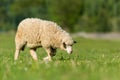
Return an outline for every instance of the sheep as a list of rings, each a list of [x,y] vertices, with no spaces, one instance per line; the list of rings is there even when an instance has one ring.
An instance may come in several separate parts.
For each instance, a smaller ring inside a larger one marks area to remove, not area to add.
[[[73,43],[75,43],[70,35],[70,34],[65,31],[58,25],[54,22],[40,19],[38,18],[27,18],[25,19],[19,23],[15,38],[15,42],[16,48],[14,58],[14,60],[17,60],[20,52],[21,50],[23,51],[26,45],[30,50],[30,53],[32,57],[34,60],[38,60],[36,53],[36,49],[40,47],[43,47],[46,51],[48,56],[42,59],[46,61],[51,61],[52,59],[50,58],[56,55],[56,49],[59,48],[63,50],[67,51],[67,53],[71,54],[72,52],[72,47]]]

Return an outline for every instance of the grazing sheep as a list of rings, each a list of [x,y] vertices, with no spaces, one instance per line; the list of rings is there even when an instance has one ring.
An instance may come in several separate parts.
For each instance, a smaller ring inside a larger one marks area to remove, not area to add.
[[[18,58],[18,56],[21,50],[24,50],[25,46],[29,47],[30,49],[30,53],[34,60],[37,60],[36,49],[39,47],[43,47],[46,51],[48,56],[43,59],[46,61],[51,61],[51,57],[56,55],[56,49],[59,48],[64,50],[68,52],[69,54],[72,53],[72,46],[74,42],[68,33],[61,29],[56,23],[49,21],[39,19],[35,18],[28,18],[26,19],[25,19],[19,24],[15,39],[16,47],[15,55],[14,56],[14,60],[17,60]]]

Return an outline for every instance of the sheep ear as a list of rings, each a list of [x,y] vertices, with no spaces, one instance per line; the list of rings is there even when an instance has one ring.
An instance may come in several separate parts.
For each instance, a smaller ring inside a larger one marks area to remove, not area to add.
[[[66,45],[64,41],[63,43],[63,47],[66,48]]]
[[[75,40],[74,43],[77,43]]]

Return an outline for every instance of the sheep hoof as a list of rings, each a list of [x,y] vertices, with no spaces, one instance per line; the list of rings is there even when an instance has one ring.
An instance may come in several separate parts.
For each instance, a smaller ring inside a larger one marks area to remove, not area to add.
[[[42,59],[47,63],[51,61],[52,61],[50,57],[46,57]]]

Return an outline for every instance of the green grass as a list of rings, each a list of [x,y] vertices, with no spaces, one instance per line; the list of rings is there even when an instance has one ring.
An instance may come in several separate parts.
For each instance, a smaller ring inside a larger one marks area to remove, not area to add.
[[[44,49],[39,49],[38,48],[37,53],[39,60],[38,62],[35,62],[32,58],[29,53],[29,49],[27,47],[23,53],[22,51],[19,57],[19,60],[15,62],[13,59],[14,55],[15,46],[14,39],[15,34],[10,34],[6,33],[8,34],[0,34],[0,80],[119,80],[120,78],[120,41],[100,40],[96,40],[80,38],[75,38],[75,39],[77,42],[78,43],[74,45],[73,48],[74,51],[72,55],[68,55],[65,51],[59,50],[58,49],[57,54],[54,58],[53,56],[53,61],[46,64],[41,59],[47,55]]]

